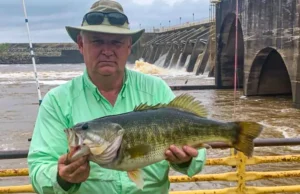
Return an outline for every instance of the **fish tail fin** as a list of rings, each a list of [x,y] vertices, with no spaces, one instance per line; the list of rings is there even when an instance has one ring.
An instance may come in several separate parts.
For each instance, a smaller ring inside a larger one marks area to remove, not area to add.
[[[260,134],[263,128],[262,125],[259,124],[255,122],[234,122],[237,126],[238,124],[238,135],[236,140],[237,141],[233,143],[233,147],[238,150],[244,153],[246,156],[251,157],[253,153],[254,145],[254,139],[258,137]]]

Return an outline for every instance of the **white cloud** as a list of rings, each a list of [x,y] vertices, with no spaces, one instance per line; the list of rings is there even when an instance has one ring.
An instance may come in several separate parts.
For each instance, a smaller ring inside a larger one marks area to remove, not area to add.
[[[72,42],[71,38],[70,38],[65,30],[66,29],[61,28],[59,29],[51,29],[35,31],[30,31],[31,41],[34,43],[42,43],[61,42]],[[14,43],[28,43],[28,35],[27,30],[21,30],[17,28],[15,28],[8,30],[0,31],[0,41],[1,43],[5,42]]]
[[[136,4],[145,6],[147,5],[151,5],[156,2],[156,3],[159,1],[153,0],[132,0],[132,2]],[[178,3],[180,3],[184,1],[191,1],[196,2],[200,0],[160,0],[163,2],[167,5],[171,6],[171,7]]]
[[[163,0],[164,2],[170,6],[173,6],[174,4],[183,2],[185,0]]]
[[[151,5],[156,1],[154,0],[132,0],[133,2],[134,3],[140,5],[146,6],[147,5]],[[163,2],[170,6],[173,6],[175,3],[185,1],[183,0],[162,0],[162,2]]]
[[[155,1],[153,0],[132,0],[133,3],[140,5],[150,5]]]

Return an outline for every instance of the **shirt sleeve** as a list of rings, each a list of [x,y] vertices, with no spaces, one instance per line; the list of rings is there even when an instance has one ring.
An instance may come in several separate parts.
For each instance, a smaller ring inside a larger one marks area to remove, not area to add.
[[[171,163],[170,162],[170,167],[176,171],[191,177],[201,172],[205,164],[206,160],[206,149],[204,148],[200,148],[202,149],[198,149],[198,155],[192,159],[189,165],[178,165]],[[166,82],[162,81],[160,92],[162,90],[160,98],[163,103],[167,103],[174,99],[176,97],[172,90],[171,89],[167,84]]]
[[[74,184],[68,191],[64,191],[60,186],[57,181],[57,169],[58,165],[57,165],[59,157],[67,152],[67,148],[68,149],[66,136],[63,129],[67,128],[67,118],[63,115],[58,103],[52,95],[48,93],[44,98],[39,108],[38,114],[33,133],[28,155],[28,161],[29,175],[31,183],[35,192],[42,194],[56,193],[58,194],[71,193],[76,192],[79,188],[81,184]]]

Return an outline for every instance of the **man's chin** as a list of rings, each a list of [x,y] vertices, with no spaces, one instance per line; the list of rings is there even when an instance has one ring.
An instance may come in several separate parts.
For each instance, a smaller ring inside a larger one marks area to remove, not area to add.
[[[103,68],[98,68],[98,73],[102,75],[103,76],[110,76],[115,74],[116,73],[116,69],[112,67],[101,67]]]

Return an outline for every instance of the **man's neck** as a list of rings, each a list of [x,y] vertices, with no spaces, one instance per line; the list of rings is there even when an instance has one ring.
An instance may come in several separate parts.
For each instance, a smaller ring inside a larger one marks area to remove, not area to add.
[[[102,76],[98,74],[98,75],[91,76],[91,79],[94,84],[98,89],[101,94],[102,94],[113,106],[115,102],[119,93],[122,88],[123,84],[123,80],[125,79],[125,74],[124,72],[122,73],[110,76]]]

